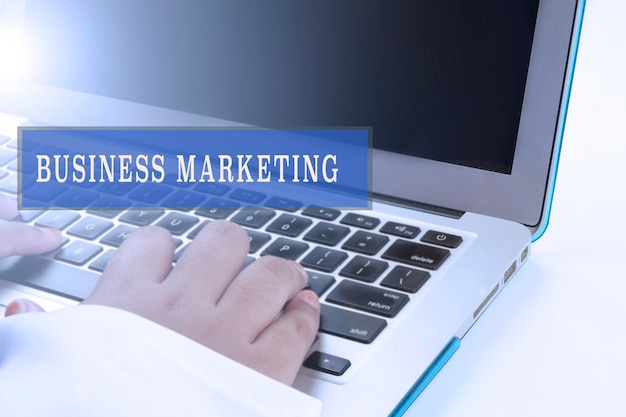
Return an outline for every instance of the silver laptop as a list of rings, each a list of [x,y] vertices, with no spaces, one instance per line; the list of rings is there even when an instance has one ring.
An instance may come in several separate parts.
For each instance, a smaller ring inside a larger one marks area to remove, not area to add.
[[[17,193],[15,152],[18,125],[69,126],[297,126],[316,127],[367,126],[373,131],[371,210],[337,210],[333,208],[277,210],[264,221],[247,225],[237,211],[199,210],[182,213],[165,208],[151,217],[128,211],[25,211],[20,221],[61,227],[68,240],[54,253],[28,259],[12,258],[0,262],[0,305],[24,294],[51,308],[76,303],[90,292],[107,260],[132,229],[148,223],[169,227],[182,250],[205,222],[222,217],[243,224],[256,244],[251,259],[270,253],[276,239],[289,239],[305,248],[293,258],[305,265],[323,304],[321,330],[297,378],[295,388],[323,400],[323,416],[401,416],[459,346],[464,335],[529,257],[531,242],[541,236],[547,225],[584,3],[576,0],[534,0],[474,2],[388,1],[379,0],[295,2],[291,1],[105,1],[101,2],[2,0],[0,6],[0,46],[13,60],[3,59],[0,104],[0,191]],[[342,254],[334,266],[319,270],[311,260],[319,250]],[[192,190],[212,198],[242,202],[235,186],[216,197],[215,190]],[[286,220],[305,219],[299,234],[286,237],[279,226]],[[343,232],[331,242],[319,239],[320,227]],[[104,225],[99,233],[86,236],[83,229],[90,224]],[[178,230],[170,220],[183,215],[188,228]],[[81,245],[95,249],[86,257],[74,256]]]

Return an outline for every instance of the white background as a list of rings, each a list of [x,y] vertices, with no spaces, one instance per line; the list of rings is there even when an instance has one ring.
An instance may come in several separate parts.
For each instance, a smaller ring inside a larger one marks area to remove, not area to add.
[[[622,0],[588,0],[587,4],[550,225],[546,234],[534,244],[531,259],[514,278],[463,340],[460,349],[405,415],[435,417],[484,416],[531,417],[626,416],[626,208],[626,2]]]

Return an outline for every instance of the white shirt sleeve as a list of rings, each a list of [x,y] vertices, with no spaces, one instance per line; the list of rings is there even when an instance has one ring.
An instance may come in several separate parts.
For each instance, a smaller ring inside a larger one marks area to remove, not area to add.
[[[228,416],[315,417],[321,414],[321,403],[315,399],[246,367],[176,333],[134,314],[108,307],[82,305],[44,313],[27,313],[0,319],[0,404],[2,415],[32,417],[49,416],[190,416]]]

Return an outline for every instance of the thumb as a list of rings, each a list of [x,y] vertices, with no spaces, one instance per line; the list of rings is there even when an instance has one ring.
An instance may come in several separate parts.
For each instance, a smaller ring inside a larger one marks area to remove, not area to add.
[[[17,299],[10,302],[7,306],[4,315],[6,317],[17,314],[35,312],[44,312],[45,310],[38,304],[30,300],[26,299]]]

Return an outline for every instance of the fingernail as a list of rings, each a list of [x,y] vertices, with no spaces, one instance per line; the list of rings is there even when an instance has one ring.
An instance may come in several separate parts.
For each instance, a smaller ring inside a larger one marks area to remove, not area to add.
[[[41,228],[39,229],[47,235],[54,238],[59,239],[61,238],[61,233],[58,229],[52,228]]]
[[[316,309],[319,309],[319,299],[315,292],[309,290],[305,290],[300,293],[300,295],[301,299],[305,302],[311,306]]]
[[[307,273],[302,266],[302,265],[297,262],[293,261],[290,262],[292,262],[292,266],[293,264],[299,272],[301,276],[305,278],[307,281],[308,283],[308,275]]]
[[[5,317],[16,314],[35,312],[40,312],[45,311],[38,304],[26,299],[17,299],[9,303],[5,311]]]

